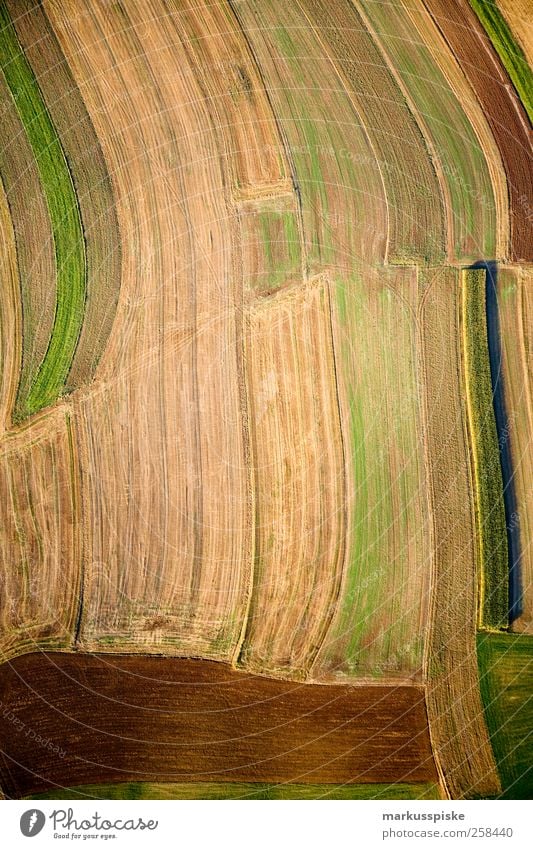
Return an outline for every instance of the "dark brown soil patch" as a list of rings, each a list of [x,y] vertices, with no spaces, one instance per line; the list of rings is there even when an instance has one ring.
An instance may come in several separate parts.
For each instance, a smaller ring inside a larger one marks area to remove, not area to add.
[[[437,780],[430,745],[423,688],[405,685],[358,686],[298,684],[248,675],[223,664],[199,660],[136,656],[37,653],[26,655],[0,667],[0,735],[2,788],[8,797],[18,797],[62,786],[119,781],[185,782],[241,781],[310,783],[420,782]]]

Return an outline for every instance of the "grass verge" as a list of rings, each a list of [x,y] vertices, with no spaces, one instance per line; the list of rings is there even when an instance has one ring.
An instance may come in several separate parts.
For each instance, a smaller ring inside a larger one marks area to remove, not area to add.
[[[481,690],[487,724],[495,757],[500,773],[503,790],[502,798],[515,799],[530,799],[533,787],[533,637],[524,635],[491,634],[478,634],[478,660]]]
[[[169,784],[134,782],[127,783],[88,785],[78,787],[55,789],[49,793],[27,797],[33,799],[73,799],[84,798],[107,799],[243,799],[259,800],[276,799],[305,799],[309,800],[332,799],[384,799],[388,800],[403,799],[440,799],[438,785],[429,783],[394,784],[314,785],[245,783],[197,783]]]

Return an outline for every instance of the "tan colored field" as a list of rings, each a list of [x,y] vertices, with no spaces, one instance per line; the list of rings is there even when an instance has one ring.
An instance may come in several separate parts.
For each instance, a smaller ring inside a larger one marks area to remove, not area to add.
[[[386,195],[388,219],[387,260],[392,263],[415,261],[441,261],[443,257],[445,232],[443,202],[434,164],[417,121],[405,102],[404,95],[393,72],[384,59],[374,35],[366,20],[353,4],[333,4],[320,0],[301,0],[293,5],[312,28],[317,44],[337,70],[339,78],[359,116],[371,146],[372,158],[365,165],[372,167],[378,166]],[[337,156],[352,157],[357,164],[354,141],[339,150]],[[344,187],[340,183],[338,193],[343,194]]]
[[[300,217],[295,194],[287,189],[285,193],[275,193],[277,186],[272,185],[265,187],[273,193],[264,196],[261,191],[237,203],[237,212],[240,234],[242,273],[245,301],[257,294],[269,294],[284,286],[301,280],[305,272],[302,259],[301,248]]]
[[[490,373],[486,339],[465,332],[464,268],[474,261],[522,259],[530,248],[519,196],[527,168],[522,134],[516,163],[508,132],[495,126],[495,114],[456,41],[458,25],[443,26],[440,0],[395,3],[258,0],[133,0],[125,4],[84,0],[0,1],[6,55],[11,53],[0,79],[4,123],[0,130],[1,347],[0,456],[1,650],[5,659],[43,647],[87,653],[159,654],[228,664],[222,675],[290,679],[315,692],[343,685],[350,697],[398,688],[430,734],[443,793],[455,798],[498,795],[501,786],[483,714],[476,656],[476,624],[488,554],[482,540],[484,487],[482,447],[500,463],[491,397],[484,445],[472,411],[477,396],[468,383],[480,356],[488,398]],[[500,272],[499,306],[526,583],[532,579],[529,441],[532,435],[529,358],[532,309],[528,271],[510,264]],[[526,587],[523,616],[513,628],[530,632],[533,595]],[[484,271],[467,273],[483,295]],[[38,144],[56,151],[43,167]],[[37,103],[40,109],[41,138],[31,123]],[[58,354],[39,386],[42,363]],[[516,101],[501,88],[500,98],[511,111]],[[454,14],[467,16],[462,0],[453,0]],[[67,212],[54,211],[60,188]],[[416,780],[433,778],[432,761]],[[73,255],[77,276],[64,271]],[[34,405],[16,405],[25,393]]]
[[[332,334],[329,283],[324,277],[304,285],[294,286],[253,303],[245,318],[245,351],[255,499],[255,540],[253,592],[241,657],[244,667],[271,674],[306,677],[327,630],[337,602],[345,557],[346,533],[346,492],[344,448],[339,416]]]
[[[226,233],[232,227],[220,158],[223,151],[198,80],[187,60],[178,65],[171,60],[171,42],[185,35],[178,29],[182,19],[161,15],[124,30],[122,16],[97,5],[51,9],[52,18],[74,73],[92,81],[87,97],[115,183],[116,201],[124,249],[119,317],[101,369],[97,388],[76,402],[76,432],[87,474],[83,478],[82,495],[86,511],[93,519],[84,550],[86,605],[81,628],[81,645],[188,653],[230,659],[240,636],[251,575],[251,506],[241,413],[242,402],[237,355],[239,342],[238,279],[232,279],[237,258]],[[144,115],[145,120],[116,122],[122,108],[124,115]],[[81,31],[84,36],[84,50],[75,49]],[[161,84],[146,85],[150,77]]]
[[[449,261],[466,263],[482,256],[507,256],[508,234],[507,189],[501,175],[499,155],[485,118],[474,95],[445,40],[422,3],[399,2],[384,4],[361,0],[364,19],[395,78],[422,134],[439,182],[438,190],[432,189],[426,179],[419,188],[419,192],[428,191],[426,203],[435,202],[440,193],[444,209],[446,254]],[[421,257],[427,262],[434,262],[438,257],[434,250]],[[398,128],[399,142],[403,147],[405,140],[396,121],[393,126]],[[434,222],[430,232],[435,239],[438,231]],[[405,215],[405,206],[399,206],[398,215]],[[416,205],[412,214],[417,218]]]
[[[19,277],[14,228],[3,184],[0,183],[0,248],[3,261],[0,267],[0,283],[2,294],[0,301],[0,410],[0,433],[1,437],[11,424],[11,416],[15,401],[21,352],[20,326]]]
[[[5,437],[0,450],[0,537],[1,623],[0,656],[5,659],[40,648],[72,648],[74,635],[81,602],[80,588],[80,523],[79,482],[69,412],[62,406],[44,415],[16,434]]]
[[[507,399],[508,424],[514,473],[514,486],[516,494],[517,512],[511,520],[519,525],[521,544],[520,572],[522,589],[522,612],[520,617],[513,622],[513,630],[533,634],[533,497],[532,493],[533,459],[531,448],[533,437],[533,407],[532,403],[533,381],[533,277],[531,267],[516,268],[508,267],[499,270],[499,313],[503,352],[503,378]]]
[[[426,273],[424,280],[425,291],[421,305],[421,349],[426,396],[426,458],[429,475],[429,492],[432,521],[432,606],[428,639],[425,651],[428,714],[436,760],[447,789],[452,798],[498,794],[500,784],[484,720],[479,688],[476,652],[477,584],[480,565],[477,561],[472,476],[466,425],[460,342],[461,337],[458,274],[454,269],[436,269]],[[448,363],[449,374],[443,374],[442,362]]]

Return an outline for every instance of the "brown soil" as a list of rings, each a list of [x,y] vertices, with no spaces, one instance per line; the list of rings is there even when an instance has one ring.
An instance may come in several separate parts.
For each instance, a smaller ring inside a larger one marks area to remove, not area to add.
[[[243,781],[317,783],[394,782],[434,781],[436,774],[429,741],[423,691],[415,686],[341,686],[299,685],[246,675],[220,663],[177,659],[40,653],[24,656],[0,667],[2,703],[0,714],[1,780],[7,797],[18,797],[60,786],[113,781]]]

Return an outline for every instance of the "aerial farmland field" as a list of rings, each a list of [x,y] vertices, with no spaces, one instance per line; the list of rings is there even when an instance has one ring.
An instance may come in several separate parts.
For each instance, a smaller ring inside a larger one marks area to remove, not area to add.
[[[531,797],[533,620],[533,379],[532,8],[522,0],[213,0],[0,0],[0,794],[6,799],[391,799],[522,799]]]

